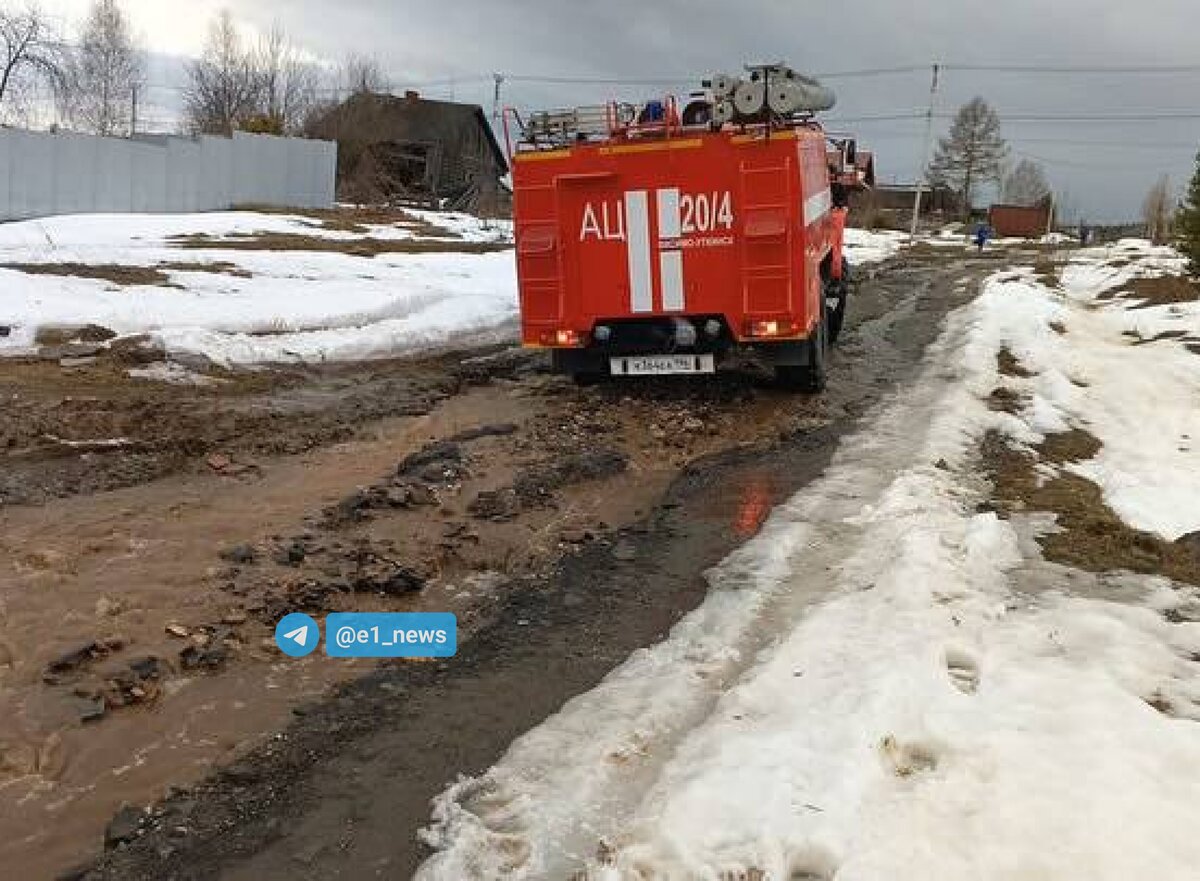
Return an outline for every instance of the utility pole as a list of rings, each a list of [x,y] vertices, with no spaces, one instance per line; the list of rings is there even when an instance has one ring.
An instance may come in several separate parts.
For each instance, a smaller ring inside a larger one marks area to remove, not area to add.
[[[910,239],[915,240],[918,229],[925,179],[932,160],[933,134],[933,123],[937,91],[939,86],[940,65],[936,63],[932,65],[932,77],[924,147],[921,167],[918,174],[910,234]]]
[[[501,121],[501,92],[502,86],[505,81],[504,75],[500,73],[493,73],[494,83],[493,116],[493,125],[498,131]]]
[[[130,138],[135,137],[137,133],[138,121],[138,113],[139,89],[136,83],[132,86],[131,97],[131,109]]]

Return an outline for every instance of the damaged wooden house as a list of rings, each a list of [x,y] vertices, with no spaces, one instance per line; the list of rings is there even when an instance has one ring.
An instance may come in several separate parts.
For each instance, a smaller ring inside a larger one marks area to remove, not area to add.
[[[361,92],[315,117],[308,126],[308,135],[338,142],[338,199],[363,204],[397,204],[465,211],[484,216],[507,215],[512,196],[502,181],[508,172],[507,160],[480,105],[426,99],[411,91],[402,96]]]

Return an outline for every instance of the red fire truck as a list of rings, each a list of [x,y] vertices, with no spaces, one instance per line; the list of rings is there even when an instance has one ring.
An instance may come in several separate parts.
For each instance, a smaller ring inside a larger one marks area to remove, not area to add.
[[[838,336],[846,310],[847,268],[842,252],[847,190],[867,183],[852,140],[831,140],[812,116],[833,106],[832,92],[781,65],[748,66],[746,78],[716,75],[681,110],[672,98],[639,105],[616,104],[537,113],[524,120],[511,110],[505,117],[513,170],[515,227],[523,341],[526,346],[550,348],[556,368],[583,381],[605,376],[713,373],[720,358],[736,348],[753,348],[784,384],[818,392],[825,387],[827,348]],[[515,145],[509,120],[517,122]]]

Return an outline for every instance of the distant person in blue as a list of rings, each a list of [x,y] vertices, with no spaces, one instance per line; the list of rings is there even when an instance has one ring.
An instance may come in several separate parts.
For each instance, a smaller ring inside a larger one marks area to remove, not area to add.
[[[979,252],[982,252],[989,238],[989,229],[986,224],[981,223],[977,225],[974,236],[974,241]]]

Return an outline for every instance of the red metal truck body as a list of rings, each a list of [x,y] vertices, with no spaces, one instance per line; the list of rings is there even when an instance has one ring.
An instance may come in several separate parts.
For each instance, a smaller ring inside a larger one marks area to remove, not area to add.
[[[841,245],[845,211],[834,207],[825,133],[814,123],[775,129],[766,126],[718,130],[663,127],[645,135],[628,134],[556,148],[518,150],[513,157],[514,211],[523,343],[556,350],[556,363],[573,373],[621,371],[613,356],[676,353],[719,356],[735,346],[753,346],[775,365],[808,366],[813,345],[827,342],[822,327],[829,285],[842,280]],[[709,372],[710,357],[697,372]]]

